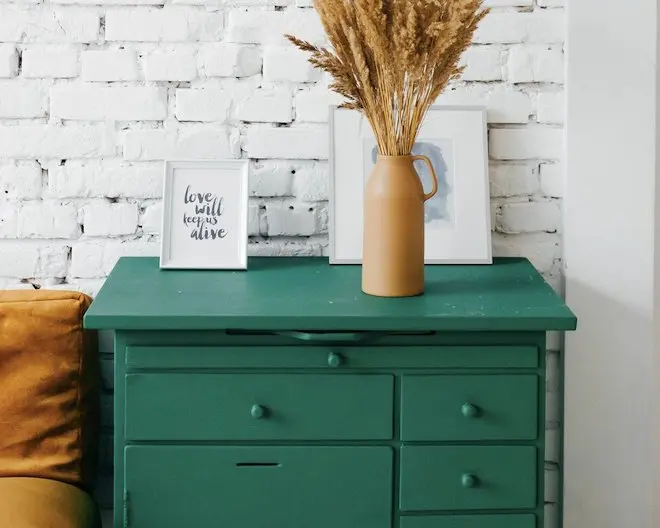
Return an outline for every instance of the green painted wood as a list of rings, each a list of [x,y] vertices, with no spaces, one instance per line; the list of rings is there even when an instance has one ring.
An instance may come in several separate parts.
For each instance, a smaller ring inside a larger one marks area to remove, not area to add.
[[[532,514],[522,514],[520,515],[464,515],[458,516],[450,515],[444,516],[402,517],[400,520],[399,528],[537,528],[536,517]]]
[[[538,348],[530,346],[444,346],[340,347],[310,346],[292,347],[282,346],[238,347],[234,346],[220,347],[185,347],[165,346],[157,347],[129,346],[126,355],[128,368],[174,369],[217,368],[221,369],[250,368],[284,369],[301,368],[341,369],[384,368],[536,368],[539,361]],[[336,366],[330,365],[331,360],[339,362]]]
[[[537,438],[538,386],[539,381],[536,375],[502,375],[406,375],[402,376],[401,425],[401,438],[406,441],[509,440],[532,440]]]
[[[576,319],[564,303],[527,260],[518,258],[497,259],[491,266],[427,266],[425,295],[413,298],[386,299],[367,296],[360,291],[361,266],[330,266],[326,258],[251,258],[248,271],[159,270],[157,257],[125,257],[120,259],[84,319],[87,328],[137,330],[230,329],[339,331],[343,332],[377,330],[526,331],[575,329]]]
[[[418,446],[404,445],[401,449],[400,508],[405,511],[528,509],[536,508],[537,504],[537,449],[532,446]],[[473,475],[478,483],[473,487],[465,487],[463,480],[465,475]]]
[[[125,434],[128,439],[137,440],[364,440],[392,439],[393,434],[393,375],[341,375],[253,374],[228,375],[224,374],[128,374],[126,378]],[[255,405],[263,407],[262,417],[255,417],[252,410]]]
[[[130,494],[131,526],[138,528],[156,527],[161,528],[202,527],[253,528],[275,527],[298,528],[391,528],[392,497],[392,450],[386,447],[349,448],[315,447],[284,447],[130,446],[126,448],[126,470],[125,485]]]

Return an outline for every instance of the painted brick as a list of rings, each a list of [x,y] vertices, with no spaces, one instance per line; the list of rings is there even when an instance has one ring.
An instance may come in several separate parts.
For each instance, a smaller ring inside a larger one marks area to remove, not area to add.
[[[294,162],[282,160],[275,161],[261,161],[254,164],[251,171],[250,178],[250,195],[258,197],[272,197],[293,196],[292,186],[294,174],[296,173],[297,167]]]
[[[32,80],[11,80],[11,81],[0,81],[0,118],[37,118],[46,116],[46,91],[44,86],[40,81]]]
[[[115,241],[96,240],[77,243],[73,245],[69,275],[74,278],[94,279],[106,277],[110,272],[120,257],[125,256],[158,256],[160,245],[157,241],[137,240]]]
[[[288,123],[292,121],[293,105],[293,98],[290,90],[263,90],[259,89],[238,100],[236,108],[236,116],[240,121],[255,122],[263,122]]]
[[[511,47],[508,55],[507,72],[507,77],[510,82],[515,83],[532,83],[536,82],[563,83],[564,79],[564,67],[563,52],[561,48],[556,46],[526,45],[520,45]]]
[[[73,4],[88,5],[98,5],[109,6],[127,5],[131,6],[148,5],[164,5],[166,0],[49,0],[54,4],[62,4],[69,5]]]
[[[261,223],[262,225],[261,211],[261,207],[256,203],[249,203],[248,210],[248,236],[257,236],[262,234]],[[263,234],[267,231],[264,229]]]
[[[93,50],[89,51],[83,51],[81,56],[82,78],[85,81],[133,81],[139,78],[137,58],[134,52],[129,50]]]
[[[538,5],[542,7],[562,7],[566,5],[566,0],[538,0]]]
[[[294,128],[248,128],[245,148],[249,157],[258,159],[267,158],[314,159],[327,159],[329,154],[328,135],[327,127],[320,127]]]
[[[539,123],[561,124],[564,122],[565,116],[565,97],[564,92],[543,92],[538,95],[537,104],[537,119]]]
[[[538,165],[529,163],[518,164],[504,163],[493,163],[490,167],[490,184],[491,196],[496,197],[509,197],[531,195],[538,192],[540,186],[538,172]]]
[[[241,154],[239,130],[227,127],[214,125],[193,125],[188,127],[179,128],[176,144],[172,153],[172,158],[191,159],[221,159],[229,157],[239,158]]]
[[[51,115],[62,119],[81,120],[161,120],[167,118],[167,93],[164,88],[147,86],[133,87],[114,87],[78,84],[65,84],[53,87],[51,91]]]
[[[78,125],[72,126],[36,125],[0,126],[0,158],[31,159],[65,159],[99,157],[113,154],[115,149],[114,145],[113,130],[103,125]]]
[[[329,189],[330,179],[328,163],[322,162],[297,162],[295,170],[294,183],[293,187],[294,191],[294,195],[299,201],[310,202],[325,201],[329,199]]]
[[[63,245],[51,242],[40,242],[28,240],[18,241],[0,241],[0,253],[3,257],[0,261],[0,277],[21,278],[63,277],[67,274],[68,260],[68,248]]]
[[[507,12],[501,13],[491,12],[481,23],[475,35],[474,42],[479,44],[500,43],[504,44],[523,43],[562,43],[564,39],[566,30],[565,25],[565,16],[563,10],[538,10],[533,12]]]
[[[176,108],[175,112],[176,118],[180,121],[214,121],[223,123],[227,121],[232,101],[232,94],[226,90],[210,88],[208,89],[178,89],[176,92]]]
[[[51,8],[47,6],[32,7],[24,9],[19,6],[9,4],[5,5],[0,4],[0,42],[22,42],[59,43],[64,42],[87,43],[95,42],[99,36],[100,24],[100,18],[98,12],[92,9],[73,8],[69,9]]]
[[[467,81],[497,81],[502,80],[503,76],[502,59],[502,51],[497,47],[473,46],[465,51],[461,59],[461,65],[466,66],[461,79]]]
[[[147,56],[144,60],[144,73],[146,81],[189,81],[194,80],[197,76],[196,54],[191,50],[171,51],[161,51],[157,50]]]
[[[261,73],[263,63],[260,49],[254,46],[221,43],[207,46],[200,51],[200,64],[207,77],[247,77]]]
[[[19,200],[40,198],[42,190],[42,171],[41,167],[37,162],[31,161],[17,162],[0,163],[0,199]]]
[[[162,219],[163,211],[162,202],[156,202],[146,206],[140,218],[140,225],[145,234],[160,234],[162,226]]]
[[[297,93],[295,99],[295,108],[296,120],[299,122],[318,122],[323,123],[329,121],[329,111],[330,107],[340,105],[344,100],[343,96],[328,90],[311,90],[307,91],[302,91]]]
[[[48,171],[48,192],[49,196],[61,198],[92,198],[96,197],[119,198],[159,198],[162,194],[162,163],[125,164],[117,161],[68,161],[64,165],[51,167]]]
[[[317,205],[313,204],[289,202],[283,202],[281,203],[271,203],[267,204],[266,209],[267,232],[269,236],[309,236],[314,234],[318,231],[317,210]]]
[[[224,16],[222,12],[210,12],[190,8],[173,6],[160,9],[145,7],[108,9],[106,13],[105,34],[107,41],[168,42],[204,41],[216,41],[222,38],[224,22]]]
[[[495,129],[490,131],[490,154],[494,159],[511,160],[542,159],[561,159],[563,155],[563,131],[557,128],[543,127],[531,127],[516,129]]]
[[[128,129],[122,134],[123,156],[126,160],[162,160],[168,157],[174,149],[176,144],[176,132],[163,129],[138,129],[132,130]]]
[[[322,256],[324,245],[320,241],[292,239],[293,238],[285,238],[273,240],[250,240],[248,247],[248,256],[266,256],[270,257],[289,256],[303,257],[310,256]]]
[[[533,6],[533,0],[485,0],[484,5],[487,7],[529,7]]]
[[[109,236],[130,235],[135,233],[137,229],[138,215],[138,208],[136,203],[110,203],[106,201],[100,201],[86,205],[83,210],[83,219],[84,231],[86,236]]]
[[[437,104],[462,106],[469,105],[485,106],[487,110],[488,123],[507,124],[521,124],[528,123],[533,112],[533,102],[531,97],[525,92],[499,87],[493,87],[489,84],[476,84],[478,85],[462,86],[445,91],[436,101]]]
[[[561,210],[558,202],[554,201],[548,201],[544,202],[531,202],[509,203],[503,204],[501,208],[501,212],[497,219],[497,230],[507,234],[521,233],[546,232],[554,232],[559,229],[561,222]]]
[[[4,202],[0,202],[0,239],[7,238],[16,238],[18,233],[18,218],[20,210],[20,204],[13,202]]]
[[[313,10],[295,9],[284,11],[264,11],[235,9],[230,11],[228,18],[228,32],[227,37],[229,42],[261,44],[271,44],[282,45],[288,42],[284,37],[285,34],[293,34],[302,39],[315,43],[320,44],[325,42],[325,35],[318,14]]]
[[[62,204],[54,202],[27,202],[19,209],[17,230],[19,238],[51,238],[74,239],[80,237],[80,227],[78,223],[78,210],[73,204]]]
[[[78,52],[75,48],[69,47],[59,47],[52,45],[34,45],[24,49],[22,53],[22,76],[29,78],[73,78],[77,76],[79,72]]]
[[[561,257],[560,235],[553,233],[535,233],[510,235],[499,233],[494,233],[492,238],[493,242],[493,255],[503,257],[517,257],[521,256],[529,259],[537,270],[542,273],[550,272]]]
[[[540,165],[540,176],[541,192],[546,196],[556,198],[560,198],[564,196],[565,185],[564,181],[565,177],[563,165],[560,163],[550,164],[552,163],[544,163]]]
[[[0,44],[0,78],[11,78],[16,76],[18,72],[18,53],[15,46],[7,44]]]
[[[320,77],[321,72],[312,65],[308,59],[308,54],[290,46],[266,46],[264,52],[264,59],[263,72],[264,80],[272,82],[283,81],[304,83],[317,81]]]

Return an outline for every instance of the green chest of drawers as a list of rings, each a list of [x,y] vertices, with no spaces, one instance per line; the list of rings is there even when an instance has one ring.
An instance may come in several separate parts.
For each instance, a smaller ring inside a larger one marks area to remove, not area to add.
[[[575,329],[575,317],[525,259],[498,259],[493,266],[428,267],[426,295],[407,299],[376,299],[361,294],[359,266],[330,267],[323,258],[252,258],[248,272],[161,271],[155,258],[121,258],[85,318],[86,327],[115,330],[115,428],[114,465],[115,528],[543,528],[544,490],[546,331]]]

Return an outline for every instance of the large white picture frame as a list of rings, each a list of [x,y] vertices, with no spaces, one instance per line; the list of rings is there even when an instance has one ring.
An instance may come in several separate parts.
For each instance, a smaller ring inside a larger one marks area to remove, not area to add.
[[[486,116],[486,108],[478,106],[433,106],[429,110],[419,134],[413,154],[424,154],[433,161],[440,185],[437,195],[425,204],[425,263],[430,264],[492,264],[491,224]],[[358,111],[342,109],[334,106],[330,110],[330,175],[331,179],[329,231],[330,237],[329,259],[331,264],[360,264],[362,260],[363,214],[364,186],[371,172],[377,152],[375,137],[367,120]],[[423,163],[417,162],[415,166],[422,180],[426,191],[430,190],[431,177]]]
[[[247,269],[248,217],[248,192],[249,160],[220,160],[216,161],[166,161],[164,177],[162,231],[160,265],[162,269]]]

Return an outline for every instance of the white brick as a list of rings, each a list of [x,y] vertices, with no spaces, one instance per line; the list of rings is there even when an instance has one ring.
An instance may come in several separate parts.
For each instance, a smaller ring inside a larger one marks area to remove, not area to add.
[[[318,44],[325,43],[325,34],[318,15],[315,10],[301,9],[292,9],[285,11],[249,11],[236,9],[229,12],[228,23],[228,33],[227,38],[228,42],[263,44],[274,44],[281,45],[289,43],[283,35],[292,34],[300,38]]]
[[[310,236],[317,232],[317,208],[316,204],[295,203],[284,202],[267,204],[265,213],[267,225],[267,230],[268,236]]]
[[[329,116],[329,110],[331,106],[339,105],[345,101],[344,97],[334,92],[327,90],[310,90],[297,93],[295,98],[296,118],[297,122],[328,122]]]
[[[5,78],[15,77],[18,72],[18,54],[15,46],[7,44],[0,44],[0,77]]]
[[[301,163],[297,164],[294,179],[294,194],[297,199],[301,201],[313,202],[318,201],[326,201],[329,197],[329,186],[330,182],[329,167],[327,163],[317,162],[311,163]]]
[[[496,197],[507,197],[531,195],[539,191],[539,181],[537,164],[499,164],[491,164],[489,172],[490,174],[490,184],[491,196]]]
[[[501,51],[498,47],[490,46],[486,47],[482,46],[473,46],[466,50],[461,59],[460,64],[466,67],[461,78],[466,81],[497,81],[503,79],[502,70],[502,55]]]
[[[53,87],[51,91],[51,115],[62,119],[83,120],[161,120],[167,117],[167,93],[164,88],[156,87],[112,87],[78,84],[66,84]]]
[[[138,218],[138,208],[136,203],[109,203],[105,201],[91,203],[85,206],[83,210],[83,220],[84,232],[86,236],[111,236],[130,235],[136,233]]]
[[[185,159],[221,159],[229,157],[239,158],[241,156],[240,137],[238,130],[216,125],[194,125],[189,127],[183,127],[179,130],[175,147],[170,157],[174,159],[178,158]]]
[[[248,236],[257,236],[261,234],[261,213],[260,206],[254,203],[250,203],[248,209]]]
[[[12,80],[12,81],[0,81],[0,118],[37,118],[46,116],[46,93],[43,85],[38,81],[34,81],[30,80],[26,81]]]
[[[327,127],[311,127],[305,128],[248,128],[245,147],[249,157],[257,159],[265,158],[314,159],[327,159],[329,154],[329,144]]]
[[[24,240],[26,241],[0,241],[0,276],[6,277],[17,278],[65,277],[68,264],[68,250],[66,246],[49,243],[45,245],[41,242]]]
[[[77,197],[87,198],[92,197],[123,198],[159,198],[162,194],[162,163],[125,164],[117,161],[89,161],[87,162],[68,162],[61,166],[52,167],[48,171],[48,192],[50,196],[62,198]]]
[[[479,44],[500,43],[506,44],[519,43],[563,43],[566,33],[564,12],[560,10],[538,10],[533,12],[511,12],[499,13],[491,12],[481,23],[475,35],[474,42]]]
[[[533,5],[533,0],[485,0],[484,6],[489,7],[529,7]]]
[[[77,76],[79,68],[78,61],[78,52],[75,48],[36,45],[25,48],[22,53],[22,76],[29,78],[72,78]]]
[[[538,5],[542,7],[562,7],[566,5],[566,0],[538,0]]]
[[[321,72],[310,63],[308,54],[296,48],[289,46],[267,46],[264,51],[264,63],[263,70],[264,80],[274,82],[278,81],[299,82],[312,82],[317,81],[320,77]]]
[[[559,234],[538,233],[526,234],[509,235],[498,233],[493,233],[493,250],[494,256],[503,257],[527,257],[537,270],[542,273],[548,272],[552,270],[555,264],[561,257],[561,252]]]
[[[97,157],[114,154],[113,130],[103,125],[81,126],[22,125],[20,126],[0,126],[0,157],[22,159],[63,159]]]
[[[75,206],[71,204],[63,204],[48,202],[27,202],[20,208],[18,219],[18,237],[23,238],[61,238],[65,239],[76,238],[80,237],[80,227],[77,220],[78,212]]]
[[[72,255],[69,276],[77,278],[99,278],[106,277],[112,270],[118,259],[123,256],[158,256],[160,244],[156,242],[138,240],[132,241],[104,241],[100,240],[83,242],[76,244],[72,247]]]
[[[83,81],[133,81],[139,78],[136,54],[129,50],[93,50],[91,51],[83,51],[81,56],[82,74]]]
[[[556,47],[536,45],[521,45],[512,47],[509,52],[507,68],[508,74],[508,80],[513,83],[524,83],[539,82],[560,83],[564,83],[564,70],[563,53],[561,47]]]
[[[529,94],[511,89],[507,87],[492,87],[488,84],[471,84],[447,90],[436,100],[436,104],[447,105],[470,105],[485,106],[487,110],[487,118],[489,123],[508,124],[517,124],[528,123],[533,112],[533,103]]]
[[[227,121],[232,101],[232,96],[231,92],[221,89],[210,88],[208,89],[180,89],[176,90],[176,107],[175,114],[178,121],[196,121],[207,122],[215,121],[223,123]]]
[[[558,230],[561,224],[561,210],[558,202],[552,201],[545,202],[532,202],[510,203],[503,204],[501,208],[501,212],[498,218],[498,230],[504,233],[512,234],[517,233],[548,232],[554,232]]]
[[[140,225],[145,234],[160,234],[162,226],[162,219],[163,209],[162,202],[157,202],[146,206],[141,216]]]
[[[259,89],[238,100],[237,99],[236,116],[240,121],[255,122],[264,122],[287,123],[292,122],[292,112],[293,100],[291,90],[263,90]]]
[[[561,159],[563,155],[563,130],[555,128],[543,127],[531,127],[520,129],[495,129],[490,131],[490,154],[495,159],[523,160],[528,159]]]
[[[5,238],[16,238],[18,230],[18,219],[20,208],[20,204],[11,202],[0,201],[0,239]]]
[[[6,199],[15,200],[40,198],[42,189],[42,170],[40,165],[36,162],[32,161],[26,162],[16,162],[0,164],[0,199]]]
[[[260,197],[274,197],[293,196],[292,188],[293,178],[296,171],[296,165],[291,161],[261,161],[254,164],[250,176],[250,195]]]
[[[224,21],[222,12],[211,12],[183,7],[166,7],[162,9],[157,9],[145,7],[108,9],[106,13],[106,41],[171,42],[206,41],[216,41],[222,38]]]
[[[538,95],[537,104],[537,120],[541,123],[563,124],[565,117],[565,97],[563,92],[543,92]]]
[[[176,133],[165,129],[137,129],[135,130],[128,130],[123,133],[122,146],[123,144],[123,157],[128,160],[162,160],[168,158],[174,149],[176,144]]]
[[[262,69],[262,58],[260,49],[256,47],[222,43],[222,44],[209,45],[200,52],[200,64],[207,77],[247,77],[259,74]]]
[[[0,42],[34,42],[47,43],[69,42],[86,43],[95,42],[99,36],[100,20],[99,15],[95,10],[75,8],[67,9],[52,9],[46,6],[23,9],[17,6],[7,5],[0,5]]]
[[[165,0],[49,0],[54,4],[64,4],[71,5],[69,4],[92,5],[161,5],[165,5]]]
[[[191,81],[197,77],[197,69],[195,53],[191,50],[171,51],[163,51],[157,50],[147,56],[144,61],[144,73],[146,81]]]
[[[560,163],[553,164],[543,163],[540,168],[541,192],[546,196],[556,198],[560,198],[564,196],[565,184],[565,175],[563,165]]]
[[[320,243],[306,240],[302,241],[294,239],[258,240],[250,240],[248,247],[248,256],[266,256],[270,257],[289,256],[303,257],[306,256],[322,256],[324,246]]]

